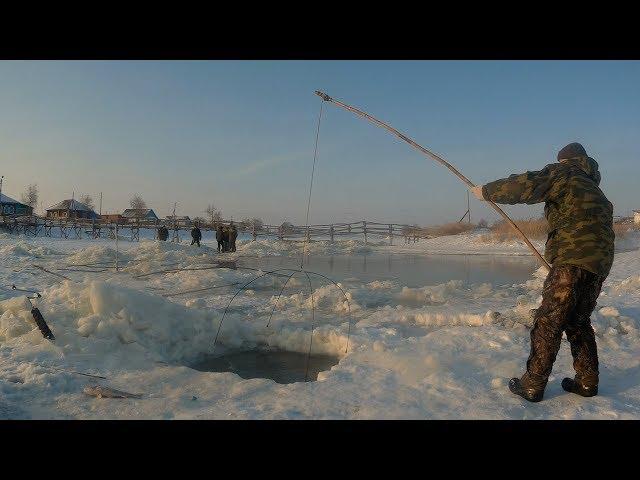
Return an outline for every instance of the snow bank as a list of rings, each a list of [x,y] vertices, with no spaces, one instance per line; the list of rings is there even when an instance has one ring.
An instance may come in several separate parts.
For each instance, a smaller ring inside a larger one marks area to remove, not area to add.
[[[116,256],[116,249],[105,245],[94,245],[79,250],[66,258],[67,263],[73,265],[110,264],[115,264]],[[120,250],[117,255],[118,261],[124,263],[130,259],[130,255]]]
[[[6,245],[0,247],[0,256],[8,257],[12,256],[31,257],[38,258],[50,255],[58,254],[59,252],[44,246],[25,241],[17,241],[19,242]]]

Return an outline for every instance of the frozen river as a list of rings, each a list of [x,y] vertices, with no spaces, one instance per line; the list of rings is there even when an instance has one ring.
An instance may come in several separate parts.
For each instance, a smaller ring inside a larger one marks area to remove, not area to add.
[[[481,283],[490,283],[497,286],[521,283],[530,279],[532,274],[538,267],[534,259],[527,257],[513,257],[486,255],[435,255],[383,254],[374,253],[363,255],[353,255],[311,256],[305,259],[304,269],[328,276],[335,281],[352,284],[358,282],[367,283],[377,280],[390,280],[409,287],[440,284],[453,280],[460,280],[466,285]],[[280,256],[259,258],[239,257],[237,266],[258,268],[264,271],[286,268],[297,269],[300,265],[300,257],[296,258]]]
[[[115,241],[0,236],[0,391],[0,418],[359,418],[640,418],[638,295],[640,289],[638,239],[634,234],[618,242],[615,262],[592,317],[601,361],[601,394],[588,402],[563,393],[559,379],[572,373],[572,355],[563,341],[544,402],[531,406],[508,392],[508,379],[521,373],[529,351],[530,310],[538,307],[544,275],[524,246],[515,242],[490,243],[479,232],[425,240],[411,245],[353,239],[309,244],[305,270],[327,276],[341,286],[311,274],[312,289],[303,273],[297,274],[285,285],[291,270],[282,277],[267,275],[236,297],[222,324],[226,306],[239,287],[271,269],[300,269],[301,243],[265,239],[239,244],[237,253],[219,254],[208,239],[201,248],[168,242],[118,242],[120,269],[107,268],[116,258]],[[11,285],[43,293],[35,302],[54,334],[55,341],[44,339],[35,324],[24,292],[12,290]],[[139,398],[99,399],[82,393],[92,384],[143,395]]]

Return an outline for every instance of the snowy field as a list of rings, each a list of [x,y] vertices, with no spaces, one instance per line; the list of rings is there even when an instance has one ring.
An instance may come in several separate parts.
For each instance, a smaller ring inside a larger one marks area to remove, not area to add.
[[[337,286],[322,277],[297,273],[288,280],[291,270],[261,277],[235,298],[225,317],[215,349],[214,342],[226,305],[239,286],[274,268],[297,268],[302,244],[289,242],[241,239],[236,253],[218,254],[209,233],[201,248],[143,238],[139,243],[119,241],[117,273],[113,267],[116,255],[114,241],[0,236],[0,418],[69,419],[542,419],[640,419],[640,237],[631,234],[618,244],[614,266],[592,318],[598,342],[601,367],[600,395],[590,400],[564,393],[559,385],[562,378],[573,374],[568,343],[564,340],[543,402],[533,405],[508,392],[508,379],[521,374],[529,349],[530,310],[539,305],[543,277],[521,242],[487,244],[475,233],[405,243],[374,238],[367,246],[358,238],[309,244],[309,271],[320,265],[314,258],[349,258],[357,265],[411,256],[443,264],[464,255],[472,274],[468,277],[403,275],[402,268],[381,279],[359,273],[358,268],[320,271],[338,282]],[[267,347],[307,353],[313,328],[312,352],[340,357],[339,364],[319,374],[317,381],[280,384],[268,379],[244,379],[233,373],[202,372],[189,367],[205,355]],[[40,291],[43,298],[34,300],[56,337],[54,342],[44,339],[34,323],[24,292],[12,290],[11,286]],[[98,398],[85,394],[84,389],[97,385],[142,395],[138,398]],[[485,269],[491,259],[494,277],[484,278],[473,273]],[[237,260],[233,269],[214,262]],[[283,259],[285,267],[273,267],[275,259]],[[107,377],[99,380],[76,372]]]

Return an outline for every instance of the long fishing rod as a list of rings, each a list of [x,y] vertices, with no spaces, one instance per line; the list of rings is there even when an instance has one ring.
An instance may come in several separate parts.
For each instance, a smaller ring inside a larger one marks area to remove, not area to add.
[[[469,187],[477,186],[472,182],[451,164],[436,154],[423,147],[411,139],[394,128],[370,115],[354,107],[337,100],[320,91],[314,92],[326,102],[330,102],[338,106],[364,118],[390,132],[421,152],[447,168]],[[536,249],[526,236],[507,214],[494,202],[487,200],[494,210],[501,215],[522,239],[543,266],[548,270],[551,268],[549,264]]]

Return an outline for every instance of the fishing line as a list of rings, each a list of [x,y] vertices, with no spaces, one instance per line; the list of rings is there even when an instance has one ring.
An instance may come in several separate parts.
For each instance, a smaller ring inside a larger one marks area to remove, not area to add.
[[[268,321],[266,325],[267,329],[270,325],[270,323],[280,298],[281,297],[286,286],[290,280],[295,274],[297,272],[293,272],[288,277],[286,281],[284,282],[282,287],[279,293],[276,298]]]
[[[13,291],[17,291],[22,292],[36,294],[37,298],[41,298],[41,294],[37,291],[28,289],[24,289],[16,287],[14,283],[9,288]],[[9,287],[10,286],[4,286],[5,289]]]
[[[305,275],[306,275],[309,283],[309,287],[311,294],[311,301],[312,315],[310,337],[309,346],[306,364],[305,375],[304,382],[308,381],[308,375],[312,346],[314,327],[315,329],[315,313],[314,298],[313,289],[311,281],[309,274],[305,270]]]
[[[72,281],[70,278],[65,276],[51,271],[41,266],[35,264],[31,264],[34,265],[32,266],[40,270],[58,277],[62,278],[66,280]]]
[[[315,168],[316,163],[317,159],[318,147],[319,135],[323,109],[324,101],[321,101],[320,108],[317,125],[315,141],[313,161],[309,187],[308,201],[306,215],[306,237],[303,249],[300,268],[303,269],[304,259],[307,250],[307,246],[310,239],[309,228],[309,219],[311,199]]]
[[[351,309],[349,300],[344,290],[340,285],[330,278],[320,273],[288,268],[282,268],[266,272],[258,276],[247,282],[241,287],[235,293],[226,305],[223,315],[215,336],[212,349],[212,354],[215,350],[215,348],[223,324],[230,306],[234,299],[247,287],[259,279],[271,274],[284,271],[289,272],[310,274],[319,276],[327,280],[337,287],[344,297],[347,303],[348,327],[347,338],[345,354],[348,350],[350,340],[351,324],[353,320],[351,313]],[[312,291],[309,295],[313,295]]]
[[[222,326],[230,306],[236,297],[250,285],[259,279],[269,275],[278,275],[287,277],[276,298],[269,317],[266,327],[269,327],[271,321],[276,307],[287,285],[293,276],[297,273],[305,273],[309,284],[309,294],[311,298],[311,327],[310,338],[305,371],[305,381],[307,381],[308,376],[313,339],[313,334],[315,327],[315,299],[310,275],[317,275],[329,281],[339,289],[347,302],[348,314],[348,327],[346,348],[344,353],[348,352],[352,320],[350,304],[345,292],[335,281],[324,275],[314,272],[309,272],[304,269],[304,260],[308,250],[308,245],[310,241],[310,230],[309,223],[313,184],[318,156],[319,136],[322,118],[324,101],[321,100],[316,130],[313,159],[309,185],[309,190],[307,204],[305,226],[306,234],[303,246],[299,270],[296,270],[287,268],[277,269],[263,273],[254,278],[240,287],[231,298],[226,306],[214,339],[212,351],[213,352],[217,343]],[[277,272],[293,272],[289,275],[282,275]]]

